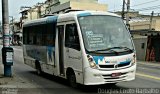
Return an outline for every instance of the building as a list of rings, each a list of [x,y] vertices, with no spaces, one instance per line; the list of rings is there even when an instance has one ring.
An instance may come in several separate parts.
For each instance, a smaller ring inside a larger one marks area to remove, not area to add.
[[[151,18],[151,15],[147,15],[139,14],[139,12],[138,11],[130,10],[128,14],[129,14],[129,19],[130,17],[129,22],[130,26],[130,30],[149,30],[160,31],[160,14],[154,14]],[[118,12],[113,12],[121,16],[122,14],[122,12],[120,11],[116,11]],[[126,17],[126,12],[124,12],[125,14],[125,19]]]
[[[40,18],[46,16],[44,15],[53,14],[58,14],[66,12],[68,10],[92,10],[103,11],[107,11],[108,8],[106,4],[100,4],[99,5],[98,0],[47,0],[43,3],[37,3],[35,6],[31,7],[23,6],[21,7],[21,11],[20,13],[22,14],[21,19],[22,24],[27,21]]]
[[[52,1],[49,6],[48,6],[46,10],[47,10],[47,14],[58,14],[66,12],[68,10],[92,10],[103,11],[107,11],[108,9],[107,5],[105,4],[100,4],[96,1],[98,0],[49,0]]]
[[[46,7],[48,6],[47,3],[47,2],[43,3],[37,3],[35,6],[31,7],[24,7],[26,6],[21,7],[22,9],[22,11],[20,12],[22,16],[21,15],[21,19],[22,23],[28,21],[36,19],[43,17],[46,13]]]
[[[92,3],[98,3],[98,0],[53,0],[56,1],[60,1],[61,4],[71,1],[83,2],[87,3],[85,2]]]
[[[132,35],[134,44],[135,46],[136,52],[137,60],[140,60],[145,61],[146,59],[146,55],[147,43],[148,37],[146,36],[141,35],[137,34],[133,34],[135,35]]]
[[[160,62],[160,40],[159,42],[160,38],[160,32],[156,31],[144,30],[135,30],[131,31],[131,32],[133,39],[134,44],[136,49],[137,56],[137,60],[149,61],[153,61]]]
[[[151,22],[150,19],[146,18],[137,18],[130,21],[130,30],[149,30],[160,31],[160,19],[158,18],[154,18]]]
[[[159,33],[160,29],[160,16],[159,14],[157,15],[154,14],[153,16],[149,15],[143,15],[139,14],[139,12],[134,11],[130,11],[129,14],[130,31],[131,35],[132,35],[134,44],[136,49],[137,59],[138,60],[149,61],[153,61],[160,62],[160,32]],[[114,12],[118,14],[118,15],[122,15],[122,13],[120,12]],[[126,18],[126,13],[125,16]]]
[[[22,29],[21,22],[19,21],[14,21],[13,23],[12,30],[13,34],[12,32],[12,40],[11,41],[13,42],[10,42],[14,45],[20,45],[20,44],[22,40]]]

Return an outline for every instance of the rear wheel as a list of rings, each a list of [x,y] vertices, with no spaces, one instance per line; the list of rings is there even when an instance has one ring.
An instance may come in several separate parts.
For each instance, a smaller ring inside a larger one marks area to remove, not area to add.
[[[37,60],[35,63],[35,65],[37,74],[40,75],[42,74],[42,72],[40,64]]]
[[[42,73],[40,68],[37,68],[36,70],[38,75],[41,75]]]

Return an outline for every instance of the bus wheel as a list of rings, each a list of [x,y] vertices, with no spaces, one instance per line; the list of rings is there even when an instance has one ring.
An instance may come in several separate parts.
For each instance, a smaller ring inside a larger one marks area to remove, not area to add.
[[[36,70],[38,75],[41,75],[42,73],[41,67],[39,62],[37,60],[35,63]]]
[[[67,76],[67,78],[71,87],[76,88],[77,88],[78,84],[77,86],[76,80],[76,77],[74,73],[75,72],[70,72]]]

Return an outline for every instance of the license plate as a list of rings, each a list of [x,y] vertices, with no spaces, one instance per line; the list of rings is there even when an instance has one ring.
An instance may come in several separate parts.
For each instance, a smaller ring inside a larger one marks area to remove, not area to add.
[[[116,77],[121,76],[121,73],[112,73],[112,77]]]

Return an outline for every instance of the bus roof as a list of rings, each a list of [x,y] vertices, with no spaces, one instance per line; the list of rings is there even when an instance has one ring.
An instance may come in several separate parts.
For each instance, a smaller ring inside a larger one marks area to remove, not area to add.
[[[25,23],[23,26],[24,27],[38,25],[40,24],[51,23],[51,22],[56,23],[57,21],[57,19],[62,19],[66,18],[64,19],[69,20],[69,18],[73,18],[72,19],[75,17],[87,16],[92,15],[107,15],[119,17],[121,16],[115,15],[117,14],[102,11],[74,11],[72,12],[61,14],[57,16],[48,16],[44,18],[34,20],[26,22]],[[58,22],[60,21],[62,20],[58,20]]]
[[[57,21],[57,16],[48,16],[48,17],[37,19],[30,21],[24,23],[23,27],[25,27],[37,25],[49,23],[56,23]]]

